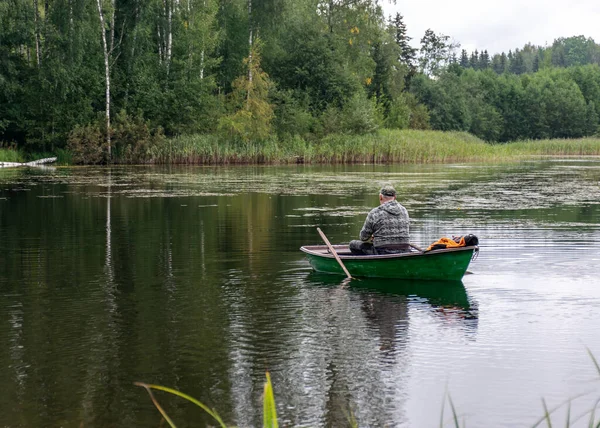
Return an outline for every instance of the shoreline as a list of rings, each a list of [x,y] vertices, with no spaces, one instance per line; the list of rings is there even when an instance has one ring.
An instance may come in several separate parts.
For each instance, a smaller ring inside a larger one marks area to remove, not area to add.
[[[356,164],[429,164],[491,162],[511,162],[531,159],[563,157],[600,157],[600,136],[575,139],[531,140],[506,143],[487,143],[468,133],[450,131],[382,130],[374,134],[364,135],[330,135],[316,141],[308,141],[298,137],[281,140],[274,138],[258,143],[241,143],[225,140],[215,135],[188,135],[169,138],[164,144],[146,147],[132,155],[130,147],[115,144],[115,155],[110,163],[114,165],[297,165]],[[23,162],[53,156],[59,157],[56,165],[94,165],[98,162],[73,162],[73,153],[60,149],[52,153],[28,153],[24,151],[0,148],[0,162]]]

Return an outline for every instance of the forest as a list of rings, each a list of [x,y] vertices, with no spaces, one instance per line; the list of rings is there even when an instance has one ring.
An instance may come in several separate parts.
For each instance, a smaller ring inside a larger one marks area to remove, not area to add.
[[[75,163],[144,162],[173,139],[192,136],[235,147],[260,146],[290,141],[317,145],[329,136],[377,134],[382,129],[465,131],[491,143],[558,138],[576,138],[597,135],[600,109],[600,45],[585,36],[558,38],[549,46],[525,45],[505,53],[468,52],[449,36],[428,29],[416,46],[407,35],[407,24],[401,14],[386,17],[377,0],[5,0],[0,3],[0,140],[2,147],[33,152],[69,151]]]

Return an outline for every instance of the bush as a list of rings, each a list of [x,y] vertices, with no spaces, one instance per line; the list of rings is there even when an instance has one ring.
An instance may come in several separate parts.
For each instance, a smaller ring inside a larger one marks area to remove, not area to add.
[[[125,111],[121,111],[115,118],[111,132],[111,161],[118,163],[145,163],[152,160],[152,148],[164,144],[166,140],[162,129],[151,130],[146,122],[140,117],[134,117],[127,115]],[[100,164],[108,162],[108,152],[106,144],[106,135],[103,121],[99,120],[92,124],[75,128],[69,135],[67,143],[67,150],[71,155],[71,161],[75,164]]]
[[[76,127],[69,135],[67,142],[67,150],[71,152],[72,156],[72,162],[75,164],[100,164],[106,161],[106,155],[105,134],[100,129],[100,125],[96,123],[89,125]]]
[[[112,133],[112,140],[114,144],[114,157],[117,163],[146,163],[152,160],[152,152],[151,148],[165,143],[165,137],[161,128],[151,131],[147,123],[140,117],[132,117],[127,115],[125,111],[121,111],[116,118]]]
[[[346,133],[363,134],[373,133],[377,131],[381,125],[382,121],[382,112],[377,104],[375,99],[368,99],[364,93],[359,92],[354,95],[344,106],[342,110],[342,125]]]
[[[385,120],[385,124],[386,128],[391,129],[405,129],[409,127],[411,115],[411,110],[409,106],[405,101],[404,97],[400,96],[394,100],[390,103],[389,112]]]
[[[274,108],[275,115],[274,124],[276,129],[277,135],[283,138],[289,138],[297,135],[303,138],[308,138],[314,126],[315,119],[308,110],[308,107],[294,98],[292,91],[273,91],[272,97],[274,100],[275,110]]]

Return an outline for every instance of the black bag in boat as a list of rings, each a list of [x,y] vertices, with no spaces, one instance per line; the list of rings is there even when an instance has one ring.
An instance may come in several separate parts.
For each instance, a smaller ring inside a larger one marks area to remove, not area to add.
[[[477,236],[476,236],[472,234],[469,234],[464,236],[465,244],[467,246],[477,246],[479,243]]]

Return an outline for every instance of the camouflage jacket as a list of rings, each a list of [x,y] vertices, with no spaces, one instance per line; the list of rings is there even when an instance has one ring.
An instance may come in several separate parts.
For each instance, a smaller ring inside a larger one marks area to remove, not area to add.
[[[392,200],[381,205],[370,211],[360,232],[360,239],[367,242],[373,236],[373,243],[375,247],[379,247],[387,245],[406,244],[409,242],[409,226],[410,220],[407,210],[400,204],[396,200]]]

